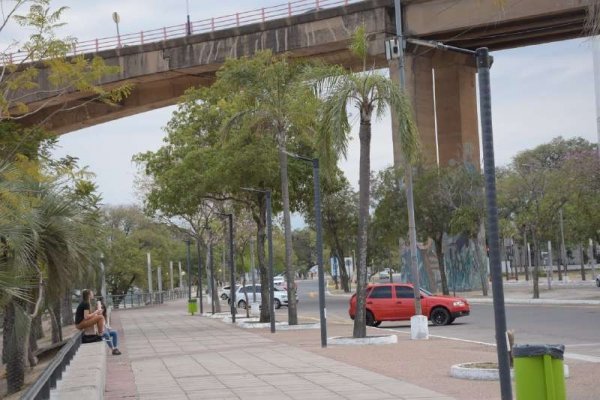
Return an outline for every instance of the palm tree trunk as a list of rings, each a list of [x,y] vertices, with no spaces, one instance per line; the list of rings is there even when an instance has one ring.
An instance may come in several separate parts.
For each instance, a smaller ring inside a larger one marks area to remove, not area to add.
[[[367,278],[367,238],[369,214],[370,192],[370,155],[371,133],[371,125],[370,121],[361,120],[359,135],[360,143],[359,200],[359,210],[358,233],[357,241],[358,249],[357,281],[356,296],[356,312],[354,321],[353,334],[353,338],[362,338],[366,337],[366,300]]]
[[[261,296],[260,319],[260,323],[265,323],[270,322],[270,318],[269,297],[270,297],[269,288],[270,284],[265,253],[266,229],[266,195],[261,193],[259,195],[259,211],[258,216],[255,216],[255,220],[257,227],[257,254],[259,271],[261,286]]]
[[[436,256],[438,260],[442,289],[443,295],[449,295],[449,291],[446,272],[445,267],[444,256],[442,247],[443,233],[434,240],[436,248]]]
[[[40,312],[32,321],[32,335],[36,338],[34,339],[38,340],[45,337],[42,326],[42,319],[41,314]]]
[[[52,300],[50,304],[50,308],[49,310],[51,315],[52,327],[52,343],[57,343],[63,341],[62,334],[62,329],[61,310],[60,301]]]
[[[72,309],[71,296],[71,290],[67,289],[62,297],[61,308],[62,320],[63,326],[74,325],[74,314]]]
[[[295,293],[294,272],[292,264],[292,238],[290,212],[289,195],[289,188],[287,168],[287,155],[285,151],[285,144],[283,138],[283,133],[279,134],[279,158],[283,207],[284,224],[285,246],[285,265],[287,281],[288,305],[288,325],[298,325]]]
[[[19,317],[18,313],[23,313],[19,308],[18,301],[13,299],[5,306],[5,315],[3,331],[3,357],[6,364],[7,394],[18,392],[23,387],[26,364],[25,365],[30,325],[30,319],[23,315]]]

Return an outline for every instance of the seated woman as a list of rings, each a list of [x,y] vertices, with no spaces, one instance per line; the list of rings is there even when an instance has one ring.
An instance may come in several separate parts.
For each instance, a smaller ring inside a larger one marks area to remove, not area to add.
[[[109,324],[109,320],[107,316],[107,308],[103,298],[101,296],[98,300],[101,306],[102,314],[105,321],[104,327],[105,329],[102,337],[107,343],[107,344],[112,351],[112,355],[122,355],[118,348],[118,336],[116,331],[112,330]]]
[[[105,321],[102,314],[102,310],[98,310],[91,312],[90,300],[94,295],[92,291],[88,289],[84,289],[82,292],[82,302],[78,305],[75,316],[76,329],[83,330],[82,342],[85,343],[97,342],[102,340],[101,334],[103,334]],[[96,329],[99,334],[96,334]]]

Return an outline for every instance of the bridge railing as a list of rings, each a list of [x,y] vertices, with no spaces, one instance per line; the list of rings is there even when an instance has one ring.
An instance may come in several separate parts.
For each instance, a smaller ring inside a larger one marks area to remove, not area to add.
[[[197,34],[217,31],[257,23],[280,19],[324,9],[347,5],[364,1],[362,0],[297,0],[273,6],[190,22],[190,28],[191,34]],[[100,51],[161,41],[186,36],[188,31],[187,23],[177,25],[133,33],[82,41],[75,43],[72,50],[68,55],[75,55],[85,53],[95,53]],[[5,60],[0,60],[0,64],[7,64],[27,62],[30,54],[26,52],[15,52],[0,55]]]

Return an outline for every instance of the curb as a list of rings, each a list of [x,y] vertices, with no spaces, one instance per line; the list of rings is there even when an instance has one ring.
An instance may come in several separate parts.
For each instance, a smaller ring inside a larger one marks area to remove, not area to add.
[[[303,330],[316,329],[320,329],[320,323],[310,323],[312,324],[307,324],[287,325],[283,325],[279,327],[278,328],[278,329],[283,331],[283,330],[287,331],[292,330]]]
[[[329,291],[329,289],[326,289],[326,294],[327,296],[340,297],[345,297],[349,298],[354,294],[352,293],[346,293],[334,294]]]
[[[499,370],[496,368],[474,368],[469,366],[477,363],[464,363],[460,364],[451,365],[450,374],[451,376],[458,379],[491,381],[495,380],[499,380]],[[566,379],[570,377],[569,366],[563,363],[564,377]],[[514,380],[514,369],[511,368],[510,373],[512,379]]]
[[[600,300],[569,300],[547,299],[525,299],[509,298],[505,298],[504,301],[505,304],[518,304],[537,305],[535,304],[544,305],[600,305]],[[471,304],[493,304],[493,299],[489,298],[467,298],[467,302]]]
[[[363,338],[341,337],[332,337],[328,338],[328,343],[331,345],[348,345],[352,346],[359,345],[379,345],[394,344],[398,342],[397,335],[384,335],[382,336],[372,336]]]

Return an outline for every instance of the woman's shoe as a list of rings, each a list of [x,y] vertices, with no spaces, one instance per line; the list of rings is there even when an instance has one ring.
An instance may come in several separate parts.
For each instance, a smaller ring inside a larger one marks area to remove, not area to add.
[[[113,349],[112,354],[115,355],[121,355],[122,353],[117,349]]]

